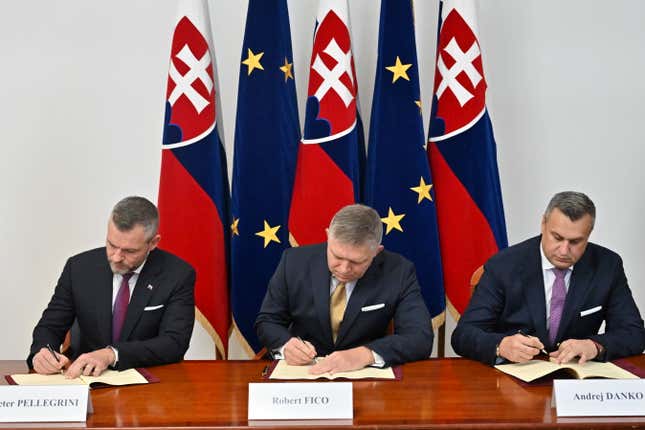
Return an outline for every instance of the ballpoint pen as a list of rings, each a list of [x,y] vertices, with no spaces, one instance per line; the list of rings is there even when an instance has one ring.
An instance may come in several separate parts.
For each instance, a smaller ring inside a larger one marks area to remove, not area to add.
[[[46,346],[49,351],[58,364],[59,362],[60,364],[60,360],[53,349],[50,344],[47,344]],[[60,369],[60,373],[63,374],[64,374],[64,370],[62,369]]]
[[[48,344],[46,346],[49,351],[54,359],[55,359],[57,363],[60,363],[60,361],[56,354],[54,350],[51,346],[52,345]]]
[[[520,334],[525,337],[530,338],[531,336],[525,333],[520,329],[517,333]],[[540,352],[544,354],[545,355],[549,356],[549,355],[543,347],[541,350],[540,348]]]
[[[312,364],[317,364],[318,362],[318,357],[316,356],[315,355],[312,359]],[[304,345],[305,343],[305,342],[300,336],[296,336],[296,338],[302,342]]]

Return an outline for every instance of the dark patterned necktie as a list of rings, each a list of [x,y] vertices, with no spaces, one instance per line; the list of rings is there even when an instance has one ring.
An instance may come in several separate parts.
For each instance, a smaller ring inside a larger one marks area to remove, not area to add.
[[[131,272],[123,275],[120,287],[117,294],[113,309],[112,332],[112,342],[115,343],[119,341],[130,298],[129,283],[129,279],[135,274]]]
[[[550,307],[549,328],[549,338],[551,343],[553,344],[556,338],[562,316],[566,295],[567,294],[565,286],[565,275],[568,269],[560,269],[554,268],[553,271],[555,278],[553,285]]]

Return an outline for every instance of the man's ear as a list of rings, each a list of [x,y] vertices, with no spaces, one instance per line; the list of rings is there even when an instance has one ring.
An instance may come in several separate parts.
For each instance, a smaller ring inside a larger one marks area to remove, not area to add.
[[[157,247],[161,237],[160,234],[157,234],[150,240],[149,245],[150,243],[150,247],[149,251],[151,251]]]
[[[374,254],[375,256],[382,251],[383,251],[384,247],[381,243],[377,248],[375,254]]]

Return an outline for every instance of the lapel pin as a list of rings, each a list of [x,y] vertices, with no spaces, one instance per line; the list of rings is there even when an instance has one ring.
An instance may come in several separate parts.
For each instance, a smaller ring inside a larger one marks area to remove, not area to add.
[[[149,284],[148,283],[147,289],[149,290],[153,290],[153,286]]]

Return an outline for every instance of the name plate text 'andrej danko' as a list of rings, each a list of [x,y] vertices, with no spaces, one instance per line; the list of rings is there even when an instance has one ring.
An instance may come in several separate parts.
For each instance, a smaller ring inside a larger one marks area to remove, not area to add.
[[[645,379],[622,379],[618,380],[606,379],[592,379],[590,380],[554,380],[553,399],[557,416],[565,417],[584,416],[645,416]]]

